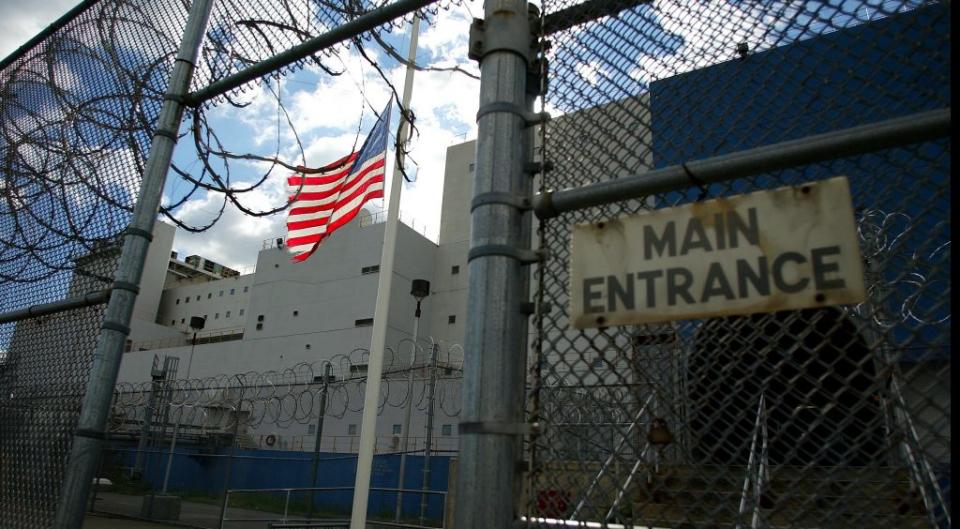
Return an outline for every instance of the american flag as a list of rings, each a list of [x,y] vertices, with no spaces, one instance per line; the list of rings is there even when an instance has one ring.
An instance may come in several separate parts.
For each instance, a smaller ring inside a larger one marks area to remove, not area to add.
[[[291,202],[287,223],[287,249],[294,254],[293,260],[299,262],[306,260],[327,236],[353,219],[368,200],[383,197],[390,104],[388,103],[361,149],[319,169],[307,171],[309,175],[293,175],[288,178]]]

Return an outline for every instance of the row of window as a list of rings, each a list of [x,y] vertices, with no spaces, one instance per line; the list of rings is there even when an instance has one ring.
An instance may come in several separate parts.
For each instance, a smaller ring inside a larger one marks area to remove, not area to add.
[[[232,312],[228,310],[224,313],[224,318],[227,319],[231,317]],[[240,309],[237,317],[242,317],[245,311],[244,309]],[[215,313],[214,318],[216,320],[220,318],[220,312]],[[171,320],[171,325],[176,325],[176,319]],[[181,317],[180,323],[184,324],[186,319]],[[208,318],[208,314],[204,314],[202,318],[206,319]]]
[[[229,295],[235,295],[236,291],[235,287],[234,288],[229,289]],[[187,296],[183,299],[185,304],[190,302],[191,296]],[[226,290],[219,290],[219,297],[223,297]],[[249,291],[249,286],[243,286],[243,292],[246,293]],[[212,299],[213,293],[207,293],[207,299]],[[175,301],[176,306],[180,304],[181,299],[177,298]],[[202,295],[196,295],[195,300],[198,301],[201,299]]]

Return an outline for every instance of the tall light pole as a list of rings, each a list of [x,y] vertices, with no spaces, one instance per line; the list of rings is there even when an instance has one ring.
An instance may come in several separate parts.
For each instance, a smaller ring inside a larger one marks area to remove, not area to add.
[[[403,436],[398,482],[398,489],[403,489],[406,459],[409,445],[409,430],[413,400],[412,398],[415,356],[416,356],[419,325],[421,314],[421,301],[429,295],[430,283],[423,279],[413,279],[411,289],[411,295],[417,300],[413,331],[413,345],[411,349],[408,377],[408,393],[402,432]],[[396,522],[400,522],[402,507],[402,492],[398,490],[397,495],[395,517]]]

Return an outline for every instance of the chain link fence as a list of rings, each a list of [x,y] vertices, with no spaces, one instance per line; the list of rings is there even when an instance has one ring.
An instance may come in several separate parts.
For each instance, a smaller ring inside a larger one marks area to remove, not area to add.
[[[320,78],[338,76],[347,68],[341,54],[363,45],[383,47],[388,57],[396,53],[387,41],[388,34],[411,20],[415,9],[428,19],[457,2],[354,1],[332,4],[313,0],[243,2],[218,0],[214,4],[191,79],[188,73],[191,108],[177,131],[156,130],[162,107],[173,99],[182,104],[187,98],[171,97],[167,90],[193,2],[184,0],[86,0],[0,63],[0,526],[7,528],[51,527],[61,491],[91,372],[112,361],[94,353],[106,332],[102,330],[105,303],[111,295],[124,238],[143,237],[143,226],[129,231],[153,141],[159,136],[195,136],[196,159],[206,162],[208,170],[174,167],[169,177],[185,183],[180,196],[166,196],[159,212],[182,227],[176,209],[199,192],[220,193],[238,205],[258,184],[240,189],[215,172],[211,158],[231,159],[214,137],[203,111],[224,105],[242,109],[247,103],[239,100],[256,82],[279,78],[306,67],[314,68]],[[316,48],[295,58],[276,60],[270,68],[253,72],[250,67],[279,53],[309,42]],[[102,438],[102,432],[80,427],[87,438]],[[114,319],[103,327],[117,331],[125,326]],[[383,8],[394,8],[377,18],[368,15]]]
[[[538,329],[528,373],[528,417],[543,426],[526,444],[529,464],[520,512],[528,527],[950,527],[950,141],[944,138],[843,151],[800,163],[760,163],[737,179],[700,180],[691,163],[754,149],[950,108],[950,3],[907,1],[713,2],[596,2],[545,1],[541,38],[549,41],[547,91],[541,105],[555,118],[543,128],[539,155],[554,166],[540,181],[540,193],[570,189],[674,167],[685,169],[686,185],[589,207],[570,207],[538,223],[539,244],[549,255],[537,271]],[[577,331],[570,320],[571,227],[709,199],[812,182],[840,175],[849,179],[868,291],[862,304]]]

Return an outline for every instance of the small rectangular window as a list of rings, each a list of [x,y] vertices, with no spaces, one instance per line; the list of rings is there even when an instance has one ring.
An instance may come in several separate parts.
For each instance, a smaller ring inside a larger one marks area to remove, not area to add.
[[[223,297],[224,293],[223,289],[222,291],[221,289],[219,292],[219,297]]]
[[[460,269],[459,265],[453,265],[451,269],[451,273],[452,275],[456,275],[459,274],[460,270]]]
[[[448,318],[448,324],[452,324],[456,323],[456,315],[449,315]]]
[[[202,296],[198,295],[195,297],[197,298],[195,299],[199,301],[201,297]]]
[[[231,311],[226,311],[225,316],[225,318],[230,318],[231,314]]]
[[[207,299],[211,299],[212,297],[212,293],[208,293]]]
[[[231,288],[230,291],[230,295],[234,295],[235,293],[235,289]]]
[[[441,435],[444,436],[451,436],[452,434],[452,425],[450,424],[443,424],[441,428]]]
[[[362,267],[361,272],[363,274],[369,274],[378,273],[381,266],[377,265],[370,265],[372,266],[368,266]]]
[[[373,318],[362,318],[364,319],[359,319],[355,320],[355,326],[372,326],[373,324]]]
[[[185,296],[184,303],[189,303],[190,299],[190,298],[188,295],[186,298]]]
[[[177,298],[175,304],[178,305],[180,304],[180,302],[179,298]]]
[[[298,316],[299,312],[296,310],[293,311],[293,316],[296,317]]]
[[[182,318],[181,320],[181,324],[184,324],[185,322],[185,318]]]
[[[215,313],[215,318],[213,319],[219,319],[219,313],[217,313],[219,312]]]
[[[263,326],[263,324],[261,323],[257,323],[256,326],[256,330],[262,330]]]
[[[594,359],[593,364],[593,368],[596,369],[601,369],[605,366],[605,362],[603,357],[598,357]]]
[[[469,172],[474,172],[475,168],[475,163],[469,163],[469,164],[468,168]]]
[[[258,315],[257,317],[257,321],[259,322],[263,322],[264,320],[264,315]]]
[[[348,435],[354,436],[357,435],[357,425],[355,424],[349,424],[348,427]]]
[[[392,429],[393,436],[394,435],[400,435],[402,431],[402,428],[400,424],[393,424]]]
[[[243,316],[244,314],[244,309],[240,309],[238,314],[239,316]]]
[[[244,286],[243,291],[244,293],[248,292],[249,288],[248,286]]]
[[[171,325],[175,325],[176,324],[176,320],[174,319],[175,320],[171,320]]]
[[[316,431],[316,425],[312,424],[310,425],[308,425],[308,435],[315,435]]]

